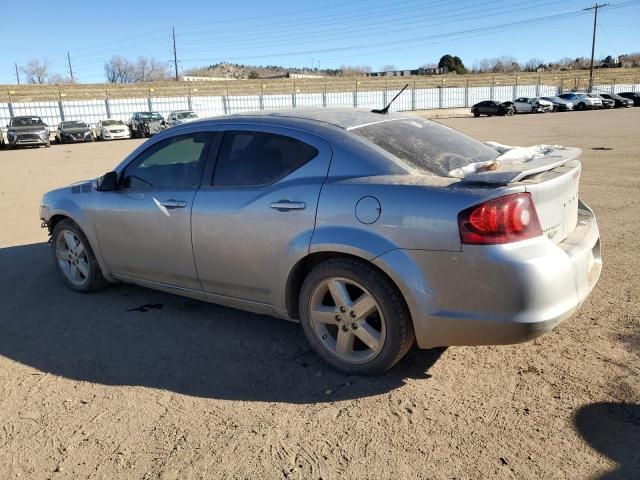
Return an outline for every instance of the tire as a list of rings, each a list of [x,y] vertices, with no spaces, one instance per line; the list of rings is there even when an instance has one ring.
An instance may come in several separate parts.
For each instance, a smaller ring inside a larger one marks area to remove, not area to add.
[[[85,293],[96,291],[104,287],[107,283],[102,274],[101,270],[94,253],[86,237],[79,227],[71,219],[65,219],[56,224],[52,233],[52,254],[55,266],[67,286],[73,290]],[[74,242],[78,242],[73,251],[69,244]],[[84,247],[82,251],[78,250],[80,246]],[[75,271],[76,275],[70,273]]]
[[[577,107],[576,105],[576,109],[577,111],[581,111],[585,110],[585,105],[582,101],[581,103],[578,103]]]
[[[45,144],[45,148],[50,148],[51,146],[51,142],[49,141]]]
[[[480,114],[479,110],[475,109],[472,113],[473,113],[474,117],[476,117],[476,118],[480,116]]]
[[[368,262],[349,258],[338,258],[325,261],[314,268],[304,280],[299,299],[300,320],[303,331],[312,348],[333,368],[351,375],[375,375],[386,371],[403,358],[413,344],[415,337],[409,312],[399,291],[387,278]],[[358,316],[358,305],[364,309],[365,300],[368,306],[364,315]],[[342,292],[342,300],[335,301],[332,291]]]

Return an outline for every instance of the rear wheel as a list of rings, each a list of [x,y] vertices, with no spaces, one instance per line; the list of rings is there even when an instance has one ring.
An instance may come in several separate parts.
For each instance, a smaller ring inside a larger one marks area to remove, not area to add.
[[[314,268],[304,281],[300,295],[300,317],[303,330],[312,347],[324,360],[335,368],[349,374],[365,375],[378,374],[390,368],[405,355],[413,343],[414,334],[410,316],[399,291],[388,279],[370,264],[359,260],[341,258],[326,261]]]
[[[55,264],[64,281],[71,289],[86,293],[98,290],[106,284],[98,263],[86,237],[77,225],[73,221],[66,219],[56,224],[52,233],[52,252]]]
[[[585,104],[581,102],[582,103],[578,103],[577,107],[576,105],[576,110],[581,111],[585,110]]]
[[[478,109],[474,109],[473,112],[474,117],[476,117],[476,118],[480,116],[480,113]]]

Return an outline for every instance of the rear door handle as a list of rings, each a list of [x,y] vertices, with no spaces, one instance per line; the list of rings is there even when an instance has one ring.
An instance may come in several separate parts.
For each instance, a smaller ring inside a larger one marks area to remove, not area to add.
[[[277,210],[282,211],[297,210],[301,210],[306,208],[306,204],[303,202],[293,202],[286,200],[281,200],[281,201],[270,203],[270,207]]]
[[[168,209],[185,208],[187,204],[187,202],[186,201],[182,201],[171,199],[168,200],[159,202],[161,203],[159,204]]]

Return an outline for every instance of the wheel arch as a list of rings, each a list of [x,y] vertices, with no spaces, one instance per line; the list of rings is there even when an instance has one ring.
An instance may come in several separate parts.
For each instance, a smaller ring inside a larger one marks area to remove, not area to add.
[[[299,297],[303,282],[312,269],[321,263],[328,260],[337,258],[352,259],[365,262],[380,273],[398,292],[411,319],[409,307],[402,291],[395,281],[378,265],[373,262],[372,260],[356,254],[339,251],[330,251],[319,251],[308,254],[297,262],[290,272],[287,281],[285,295],[285,299],[287,315],[292,319],[299,319]]]

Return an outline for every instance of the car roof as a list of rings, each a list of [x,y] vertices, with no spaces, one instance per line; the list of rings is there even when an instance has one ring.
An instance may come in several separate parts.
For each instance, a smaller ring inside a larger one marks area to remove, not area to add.
[[[261,111],[230,115],[222,118],[229,119],[243,119],[262,122],[266,120],[281,123],[281,121],[304,121],[319,122],[331,125],[346,130],[351,130],[358,127],[382,122],[413,118],[406,115],[394,113],[382,114],[374,113],[369,110],[348,108],[299,108],[274,111]]]

